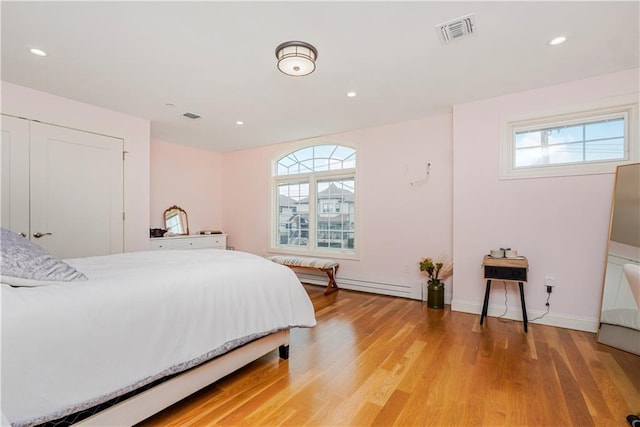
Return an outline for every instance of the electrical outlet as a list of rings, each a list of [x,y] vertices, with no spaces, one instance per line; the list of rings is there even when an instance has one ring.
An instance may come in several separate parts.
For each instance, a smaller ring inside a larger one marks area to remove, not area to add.
[[[544,286],[547,287],[555,287],[556,285],[556,279],[554,278],[555,277],[545,276],[544,281]]]

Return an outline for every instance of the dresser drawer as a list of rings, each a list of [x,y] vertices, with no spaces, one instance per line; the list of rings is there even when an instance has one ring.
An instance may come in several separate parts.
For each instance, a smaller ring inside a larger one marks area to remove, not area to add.
[[[527,268],[511,267],[489,266],[485,266],[485,278],[490,279],[499,279],[516,281],[520,281],[527,282]]]
[[[151,250],[162,250],[171,249],[171,242],[169,242],[165,239],[161,239],[155,238],[157,239],[151,239],[150,246]]]
[[[179,250],[186,249],[201,249],[205,248],[226,249],[226,234],[217,234],[215,235],[205,235],[183,236],[179,236],[163,238],[152,238],[151,241],[150,246],[152,250],[158,250],[175,249]]]

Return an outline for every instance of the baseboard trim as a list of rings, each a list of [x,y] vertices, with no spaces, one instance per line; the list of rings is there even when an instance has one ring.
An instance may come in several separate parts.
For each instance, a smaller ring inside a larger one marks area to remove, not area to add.
[[[339,287],[344,289],[421,300],[426,300],[426,293],[418,283],[408,284],[372,281],[345,277],[338,277],[337,282]],[[544,311],[532,310],[528,309],[527,312],[530,323],[547,325],[588,332],[598,332],[599,319],[567,315],[552,312],[537,320],[530,320],[544,314]],[[457,299],[452,299],[451,294],[445,293],[445,304],[450,304],[452,310],[480,315],[482,311],[482,303]],[[327,286],[327,276],[310,272],[296,272],[298,277],[302,282],[314,285]],[[507,312],[503,317],[508,319],[522,321],[522,311],[519,307],[508,307]],[[489,305],[488,310],[488,317],[496,317],[506,312],[504,305]]]
[[[385,282],[376,282],[365,280],[343,277],[338,277],[336,281],[340,288],[352,290],[407,298],[412,299],[421,299],[421,294],[420,290],[408,284]],[[301,282],[321,286],[326,286],[328,279],[326,274],[315,274],[312,272],[296,272],[296,273]]]
[[[551,312],[538,320],[530,320],[544,314],[544,311],[531,310],[527,309],[527,313],[530,323],[535,324],[540,324],[594,333],[598,331],[598,326],[599,322],[597,318],[589,318],[585,317],[564,315]],[[482,304],[472,301],[466,301],[457,299],[453,299],[451,303],[451,310],[481,315],[482,311]],[[522,312],[521,308],[508,307],[506,313],[503,317],[509,319],[522,321]],[[489,317],[496,317],[501,315],[506,312],[504,305],[492,305],[490,304],[487,311]]]

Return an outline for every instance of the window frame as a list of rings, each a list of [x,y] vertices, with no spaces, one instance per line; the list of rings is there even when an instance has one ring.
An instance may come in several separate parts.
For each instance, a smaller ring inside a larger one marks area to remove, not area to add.
[[[317,247],[317,218],[319,206],[317,200],[317,186],[319,181],[348,179],[354,181],[354,185],[357,189],[358,151],[355,147],[342,143],[318,141],[311,144],[307,144],[293,148],[276,156],[272,161],[271,198],[271,206],[269,218],[270,240],[268,252],[305,256],[327,257],[341,259],[359,260],[358,230],[359,226],[358,192],[356,188],[354,196],[355,211],[354,216],[354,249],[341,248],[343,249]],[[279,226],[278,222],[279,188],[280,184],[297,183],[308,182],[309,190],[309,199],[310,203],[308,215],[309,228],[308,247],[289,247],[279,244]],[[289,154],[310,147],[323,145],[337,145],[354,150],[356,154],[356,166],[351,168],[277,176],[278,161]],[[314,206],[310,205],[312,200]]]
[[[521,117],[502,120],[502,131],[500,155],[500,179],[515,179],[614,173],[618,165],[637,162],[639,158],[638,129],[638,103],[626,98],[597,103],[587,108],[558,111],[553,114]],[[624,158],[612,160],[599,160],[579,162],[537,165],[522,167],[514,167],[516,148],[516,133],[528,131],[541,130],[548,128],[585,124],[589,122],[624,117]]]

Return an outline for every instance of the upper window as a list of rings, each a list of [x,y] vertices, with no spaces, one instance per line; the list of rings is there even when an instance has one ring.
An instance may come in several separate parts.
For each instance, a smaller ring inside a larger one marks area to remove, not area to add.
[[[352,149],[347,147],[335,145],[319,145],[304,148],[288,154],[277,161],[277,170],[276,175],[281,176],[288,175],[301,174],[313,172],[332,171],[355,168],[356,152]]]
[[[275,206],[272,217],[272,249],[300,253],[355,254],[356,245],[355,192],[355,181],[356,151],[348,147],[337,145],[316,145],[294,151],[276,160],[274,178],[274,194]]]
[[[572,114],[567,114],[550,118],[511,122],[506,125],[507,136],[503,142],[501,178],[507,178],[554,176],[613,172],[618,164],[626,163],[637,158],[637,144],[633,144],[636,133],[637,111],[636,105],[626,105],[618,107],[608,108]]]

